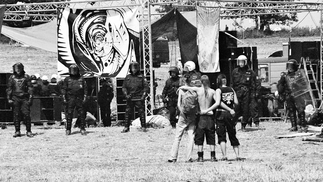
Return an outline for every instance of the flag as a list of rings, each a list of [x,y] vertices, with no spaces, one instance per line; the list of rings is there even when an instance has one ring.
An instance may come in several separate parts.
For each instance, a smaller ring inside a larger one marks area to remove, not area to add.
[[[219,36],[220,8],[211,8],[197,7],[197,11],[198,17],[197,21],[198,47],[198,60],[200,71],[206,73],[212,73],[220,71],[219,58],[219,46],[218,42],[219,40]]]
[[[1,33],[1,32],[3,21],[5,9],[6,6],[2,6],[1,8],[0,6],[0,35]]]

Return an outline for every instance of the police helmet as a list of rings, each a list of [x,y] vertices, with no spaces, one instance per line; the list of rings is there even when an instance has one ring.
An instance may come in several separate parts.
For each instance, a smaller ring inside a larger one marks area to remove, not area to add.
[[[70,64],[69,70],[69,74],[72,76],[78,76],[79,74],[79,69],[77,65],[76,64],[72,64],[71,66]]]
[[[184,65],[184,71],[191,71],[195,70],[196,67],[194,62],[192,61],[187,61]]]
[[[286,64],[286,69],[292,72],[293,72],[297,71],[298,67],[298,64],[296,60],[294,59],[290,59]]]
[[[247,66],[247,57],[244,55],[240,55],[237,59],[237,64],[238,66],[240,62],[243,62],[245,66],[246,64]]]
[[[172,72],[176,74],[177,75],[179,75],[179,69],[177,67],[173,66],[171,68],[170,66],[169,73],[171,73]]]

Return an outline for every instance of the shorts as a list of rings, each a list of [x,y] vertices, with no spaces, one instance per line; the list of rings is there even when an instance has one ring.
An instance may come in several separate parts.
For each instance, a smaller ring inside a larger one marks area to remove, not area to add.
[[[226,133],[228,133],[229,139],[232,146],[238,146],[240,145],[239,141],[236,136],[236,131],[235,127],[236,125],[231,115],[228,111],[217,111],[216,115],[216,119],[217,123],[216,131],[218,138],[218,143],[225,142],[226,144],[227,140],[226,137]]]
[[[215,145],[215,123],[214,119],[212,115],[201,115],[199,116],[198,117],[198,124],[196,129],[195,140],[195,144],[198,145],[203,145],[204,141],[204,136],[206,139],[206,141],[208,145]]]

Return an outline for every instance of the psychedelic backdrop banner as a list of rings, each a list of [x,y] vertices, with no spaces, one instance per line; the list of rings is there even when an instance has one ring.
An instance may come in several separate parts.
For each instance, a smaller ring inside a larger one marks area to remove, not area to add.
[[[220,71],[219,58],[219,43],[218,45],[219,36],[220,8],[211,8],[197,7],[198,21],[197,19],[198,45],[198,60],[200,71],[206,73],[212,73]]]
[[[57,44],[58,48],[58,73],[63,76],[68,74],[68,67],[72,64],[76,64],[79,66],[81,73],[85,76],[123,77],[125,77],[128,72],[130,62],[139,61],[139,22],[137,18],[137,8],[122,8],[93,10],[89,10],[65,8],[58,10]]]

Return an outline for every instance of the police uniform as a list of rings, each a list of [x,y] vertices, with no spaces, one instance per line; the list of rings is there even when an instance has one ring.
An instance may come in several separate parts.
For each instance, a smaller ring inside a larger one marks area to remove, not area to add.
[[[179,72],[178,68],[174,67],[171,67],[169,71],[170,73],[172,72],[176,74],[176,76],[174,77],[172,77],[166,80],[165,86],[162,93],[162,97],[164,98],[164,101],[167,105],[167,109],[169,110],[170,114],[170,122],[173,128],[174,127],[175,127],[177,122],[176,115],[176,111],[178,98],[177,91],[179,87],[180,83],[179,76]]]
[[[292,66],[290,67],[294,67],[294,71],[289,71],[286,73],[282,73],[280,80],[278,81],[277,88],[278,92],[281,97],[286,103],[286,108],[291,122],[291,126],[290,131],[296,131],[298,130],[297,126],[297,122],[296,111],[298,114],[299,122],[300,128],[299,128],[301,132],[306,130],[306,126],[305,113],[304,108],[300,107],[298,107],[302,109],[297,110],[297,104],[294,97],[292,95],[292,90],[289,85],[291,85],[289,83],[293,82],[297,75],[296,74],[297,68],[298,66],[296,60],[291,59],[287,64],[287,67]]]
[[[245,64],[245,66],[243,67],[239,67],[234,69],[232,73],[232,86],[233,88],[236,92],[239,103],[238,107],[236,109],[236,115],[234,120],[237,120],[242,114],[243,118],[241,123],[242,125],[242,129],[245,129],[245,127],[248,123],[251,124],[249,119],[250,115],[249,106],[251,100],[251,96],[253,93],[255,89],[255,79],[256,77],[254,72]]]
[[[66,135],[70,135],[71,133],[72,117],[73,119],[74,108],[77,111],[81,126],[80,125],[81,130],[81,134],[84,135],[86,134],[85,129],[85,119],[86,113],[84,112],[84,108],[83,104],[85,103],[87,95],[87,85],[84,79],[79,73],[79,68],[75,65],[71,65],[69,69],[70,69],[70,76],[66,77],[63,82],[62,85],[62,90],[61,90],[64,102],[64,103],[68,104],[66,106],[66,122],[67,120],[66,127]]]
[[[145,108],[145,98],[146,94],[148,91],[148,85],[146,80],[139,70],[139,64],[136,62],[134,62],[130,64],[130,73],[132,74],[127,75],[123,83],[122,90],[127,99],[126,103],[125,120],[126,122],[124,130],[121,132],[128,132],[131,124],[131,120],[130,116],[132,115],[134,107],[138,108],[138,113],[140,118],[141,126],[142,127],[144,131],[146,131],[146,127]],[[137,72],[133,74],[131,67],[133,66],[137,68]]]
[[[22,63],[17,63],[13,65],[13,75],[10,76],[8,81],[7,88],[7,97],[9,104],[13,104],[13,108],[15,131],[14,137],[18,137],[21,136],[20,131],[20,112],[22,115],[22,117],[26,126],[27,134],[28,137],[32,137],[31,128],[30,106],[32,105],[33,91],[33,89],[29,75],[25,74],[24,67]],[[20,71],[20,73],[17,73],[18,68]]]

